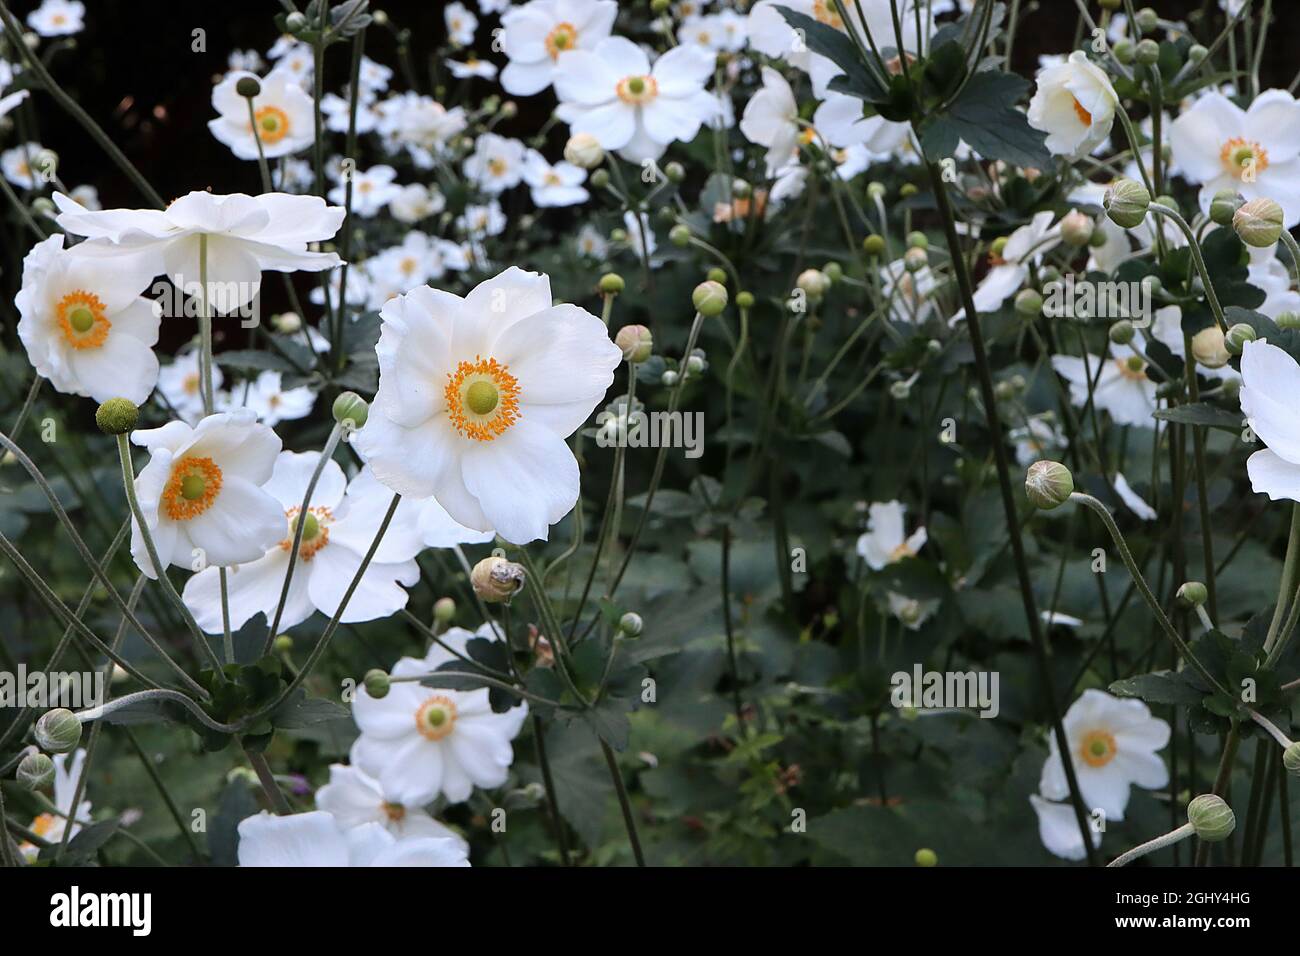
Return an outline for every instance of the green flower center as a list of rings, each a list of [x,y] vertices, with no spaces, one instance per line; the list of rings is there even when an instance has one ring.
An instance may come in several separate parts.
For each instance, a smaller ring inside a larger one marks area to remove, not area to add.
[[[204,495],[206,488],[206,482],[202,475],[194,474],[189,474],[184,477],[181,482],[181,494],[184,499],[191,501],[199,499]]]
[[[72,309],[68,316],[68,320],[74,330],[79,333],[84,333],[89,331],[93,326],[95,322],[95,318],[94,313],[90,309],[83,306],[79,306]]]
[[[491,382],[486,380],[479,380],[470,385],[467,391],[465,400],[471,411],[477,415],[488,415],[498,406],[499,394],[497,387]]]

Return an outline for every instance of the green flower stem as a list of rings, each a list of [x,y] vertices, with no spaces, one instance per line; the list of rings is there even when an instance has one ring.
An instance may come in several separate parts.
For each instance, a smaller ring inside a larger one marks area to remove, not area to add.
[[[240,745],[250,765],[254,771],[265,794],[275,814],[282,816],[289,815],[292,811],[281,789],[275,779],[262,753],[248,750],[241,739]]]
[[[331,431],[307,486],[295,523],[295,528],[287,566],[280,596],[263,649],[263,655],[268,654],[279,629],[297,562],[305,529],[304,515],[308,515],[311,499],[325,467],[333,458],[334,453],[344,433],[345,425],[339,421]]]
[[[84,723],[102,719],[121,709],[143,702],[153,700],[167,701],[179,704],[196,717],[203,725],[216,732],[230,734],[237,734],[253,724],[251,720],[233,724],[227,724],[216,721],[197,703],[189,696],[173,689],[156,687],[116,698],[98,707],[89,708],[76,712],[76,716]]]
[[[1279,745],[1284,749],[1291,746],[1292,740],[1279,728],[1276,725],[1254,709],[1250,709],[1249,712],[1251,719],[1268,732]]]
[[[45,380],[38,372],[35,376],[13,425],[10,430],[10,435],[15,442],[19,438],[23,427],[33,408],[37,397]]]
[[[27,454],[7,436],[0,433],[0,446],[9,451],[28,473],[48,500],[57,520],[72,540],[77,552],[90,569],[94,578],[107,592],[113,603],[145,641],[172,669],[182,681],[194,691],[202,690],[171,657],[149,630],[140,621],[132,608],[127,605],[106,573],[103,566],[94,556],[77,530],[48,481]]]
[[[162,199],[138,170],[77,102],[62,89],[49,73],[41,59],[21,39],[26,32],[5,3],[0,2],[0,15],[9,36],[18,40],[13,45],[41,85],[61,107],[77,121],[149,201],[159,209],[165,205]]]
[[[153,569],[164,592],[181,614],[183,620],[193,639],[213,670],[224,680],[222,666],[187,606],[168,577],[167,568],[161,561],[151,532],[139,503],[135,487],[135,477],[127,435],[117,435],[117,441],[124,487],[129,506],[144,544]],[[188,682],[206,698],[207,694],[199,685]]]
[[[615,752],[603,738],[599,742],[614,784],[628,837],[637,867],[645,867],[645,862],[633,812]]]
[[[1141,595],[1148,605],[1161,629],[1172,642],[1186,661],[1214,688],[1228,695],[1233,696],[1207,669],[1192,652],[1163,610],[1142,574],[1109,510],[1095,497],[1079,492],[1073,492],[1069,497],[1071,501],[1088,507],[1101,519],[1120,553],[1122,559]]]
[[[7,817],[3,796],[3,787],[0,785],[0,866],[10,868],[18,866],[17,858],[8,831],[11,825]]]
[[[1207,594],[1208,613],[1211,620],[1217,622],[1218,618],[1215,565],[1213,548],[1212,529],[1209,512],[1207,468],[1205,450],[1205,427],[1193,425],[1193,463],[1197,488],[1198,506],[1202,537],[1202,556]],[[1184,332],[1186,374],[1190,402],[1195,403],[1201,401],[1189,336]]]
[[[250,120],[250,126],[257,149],[257,156],[261,182],[263,192],[268,193],[272,191],[271,177],[257,121],[252,97],[246,98]]]
[[[1189,250],[1202,282],[1209,307],[1222,331],[1227,332],[1228,326],[1223,310],[1212,282],[1195,234],[1182,216],[1178,212],[1153,201],[1149,207],[1151,212],[1163,215],[1172,220],[1186,236]],[[1157,237],[1161,236],[1157,223]]]
[[[408,610],[404,609],[398,612],[406,621],[426,638],[443,649],[459,660],[485,671],[499,680],[508,682],[512,676],[486,666],[474,660],[445,642],[438,633],[426,625],[417,617]]]
[[[427,681],[452,677],[456,683],[445,685],[454,689],[464,686],[459,682],[470,679],[541,705],[558,709],[564,709],[563,704],[528,691],[511,681],[486,676],[481,671],[436,670],[426,674],[397,677],[390,677],[390,683],[421,683]],[[430,684],[431,687],[441,686],[437,684]]]
[[[1207,54],[1200,64],[1194,64],[1189,61],[1183,65],[1171,82],[1170,86],[1176,86],[1180,83],[1194,70],[1211,63],[1215,55],[1235,32],[1236,28],[1249,13],[1254,0],[1244,0],[1243,5],[1235,17],[1227,22],[1223,30],[1210,45],[1207,50]]]
[[[1292,266],[1291,275],[1295,279],[1300,282],[1300,247],[1295,239],[1287,229],[1283,229],[1280,234],[1282,241],[1287,248],[1292,260]]]
[[[1061,712],[1048,662],[1049,652],[1037,610],[1020,530],[1020,521],[1012,488],[1005,440],[978,312],[974,304],[972,280],[956,229],[955,218],[939,166],[926,158],[926,164],[945,231],[949,254],[965,311],[991,444],[994,455],[1001,499],[1027,624],[1036,652],[1037,661],[1059,751],[1068,755],[1072,749],[1061,719]],[[1072,760],[1062,760],[1075,815],[1089,863],[1095,866],[1098,862],[1085,807]]]
[[[37,595],[53,614],[65,621],[76,633],[115,663],[122,667],[129,675],[147,688],[159,689],[159,685],[143,674],[113,650],[103,641],[83,622],[72,614],[54,592],[30,566],[17,548],[7,537],[0,533],[0,551],[12,561],[19,572],[28,582]]]
[[[1133,848],[1117,857],[1107,867],[1122,867],[1139,858],[1177,843],[1196,834],[1193,825],[1189,822],[1166,834]]]

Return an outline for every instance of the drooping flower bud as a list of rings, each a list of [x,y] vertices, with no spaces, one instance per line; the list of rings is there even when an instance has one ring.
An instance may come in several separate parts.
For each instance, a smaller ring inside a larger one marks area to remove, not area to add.
[[[1074,482],[1070,471],[1063,463],[1041,460],[1032,464],[1027,471],[1025,485],[1026,495],[1035,506],[1043,510],[1051,510],[1065,503],[1074,491]]]
[[[43,753],[32,751],[22,758],[17,769],[16,779],[19,784],[28,790],[35,791],[43,789],[52,783],[55,775],[55,766],[50,757]]]
[[[1235,213],[1233,219],[1233,227],[1243,242],[1253,247],[1265,248],[1279,241],[1284,222],[1284,214],[1280,205],[1274,200],[1264,197],[1245,202]]]
[[[51,753],[65,753],[73,750],[79,742],[82,734],[81,722],[70,710],[63,708],[48,711],[37,720],[34,729],[35,740],[42,750]]]
[[[340,424],[349,423],[353,430],[363,428],[368,418],[368,403],[355,392],[347,391],[340,394],[333,403],[332,412],[335,421]]]
[[[1208,599],[1208,591],[1206,585],[1200,582],[1190,581],[1181,585],[1177,592],[1177,598],[1186,605],[1193,607],[1203,605]]]
[[[619,620],[619,630],[624,634],[630,637],[636,637],[641,634],[643,627],[643,622],[641,616],[633,612],[626,612]]]
[[[1192,824],[1198,837],[1207,842],[1219,842],[1231,835],[1235,828],[1235,816],[1230,806],[1219,796],[1212,794],[1203,794],[1193,799],[1189,804],[1187,810],[1188,821]]]
[[[1300,741],[1295,741],[1285,748],[1283,755],[1283,763],[1287,772],[1293,775],[1300,775]]]
[[[1103,200],[1103,205],[1110,219],[1118,225],[1127,229],[1136,227],[1144,221],[1151,201],[1150,193],[1142,184],[1131,179],[1123,178],[1113,184],[1107,191]]]
[[[1224,338],[1226,350],[1232,355],[1241,355],[1245,343],[1254,341],[1258,338],[1254,327],[1244,323],[1239,323],[1230,327]]]
[[[1238,209],[1245,203],[1245,199],[1234,190],[1226,189],[1216,193],[1210,204],[1209,217],[1214,223],[1223,226],[1230,225]]]
[[[378,668],[367,671],[363,679],[364,686],[368,694],[375,699],[381,699],[387,696],[391,689],[391,680],[389,674]]]

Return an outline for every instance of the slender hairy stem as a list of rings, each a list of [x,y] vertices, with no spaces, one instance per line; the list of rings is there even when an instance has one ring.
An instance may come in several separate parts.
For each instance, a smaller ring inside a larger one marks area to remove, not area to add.
[[[601,739],[600,744],[616,791],[629,840],[637,866],[644,867],[645,863],[633,812],[615,752],[605,740]]]
[[[1191,823],[1187,823],[1172,831],[1129,850],[1114,859],[1107,867],[1122,867],[1136,859],[1179,842],[1195,834],[1195,829]]]

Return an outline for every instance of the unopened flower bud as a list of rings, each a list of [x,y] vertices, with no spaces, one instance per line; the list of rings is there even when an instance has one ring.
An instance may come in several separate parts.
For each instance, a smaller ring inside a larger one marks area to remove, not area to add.
[[[820,300],[830,288],[831,280],[821,270],[809,269],[799,274],[796,280],[796,286],[806,294],[810,300],[815,302]]]
[[[368,694],[375,699],[382,699],[389,694],[391,687],[391,680],[389,674],[378,668],[369,670],[364,676],[363,684]]]
[[[1136,56],[1136,48],[1132,41],[1126,38],[1121,38],[1115,42],[1112,48],[1114,54],[1116,58],[1121,64],[1128,65],[1132,63]]]
[[[1200,44],[1193,44],[1187,51],[1187,61],[1194,66],[1199,64],[1205,60],[1208,55],[1208,49],[1204,46]]]
[[[1300,313],[1292,311],[1284,311],[1276,316],[1274,320],[1275,324],[1281,329],[1293,329],[1300,328]]]
[[[1060,233],[1063,242],[1069,246],[1080,247],[1087,245],[1091,239],[1094,233],[1095,226],[1092,218],[1077,210],[1073,210],[1062,218],[1060,225]]]
[[[50,757],[43,753],[32,751],[22,758],[18,766],[16,776],[17,782],[27,790],[34,791],[43,789],[53,782],[55,774],[55,766]]]
[[[1135,53],[1136,59],[1138,63],[1148,66],[1154,65],[1159,61],[1160,53],[1160,46],[1155,40],[1147,38],[1140,41],[1137,45]]]
[[[65,753],[73,750],[81,739],[82,729],[80,720],[68,709],[58,708],[47,712],[41,716],[35,724],[34,733],[35,740],[42,750],[51,753]]]
[[[1127,320],[1120,320],[1113,324],[1109,330],[1109,337],[1111,342],[1118,345],[1126,345],[1133,341],[1135,334],[1135,330],[1131,321]]]
[[[706,280],[715,282],[725,286],[727,281],[727,276],[726,271],[719,267],[713,267],[708,270],[706,274]]]
[[[577,133],[569,138],[565,146],[563,153],[565,160],[572,164],[581,168],[591,170],[598,166],[604,161],[605,151],[597,139],[589,133]]]
[[[436,601],[433,608],[433,612],[434,620],[440,624],[445,625],[449,624],[454,618],[456,613],[456,605],[454,599],[444,596]]]
[[[928,253],[924,248],[912,247],[907,250],[904,254],[903,260],[905,269],[909,272],[913,273],[918,272],[928,264]]]
[[[261,92],[261,84],[255,76],[249,75],[240,78],[237,82],[235,88],[238,95],[245,98],[250,99],[257,97]]]
[[[909,248],[928,249],[929,243],[928,238],[923,232],[915,231],[908,234],[907,239],[907,244]]]
[[[277,315],[273,318],[272,323],[275,329],[281,333],[286,334],[293,334],[300,331],[303,323],[301,318],[296,312],[285,312]]]
[[[294,11],[286,16],[285,25],[288,32],[295,35],[308,27],[308,21],[305,15],[298,11]]]
[[[1216,193],[1212,199],[1209,211],[1209,218],[1215,223],[1222,226],[1230,225],[1238,209],[1245,203],[1245,199],[1234,190],[1226,189]]]
[[[666,387],[672,388],[678,383],[680,376],[674,369],[666,369],[661,376],[661,384]]]
[[[1224,333],[1215,325],[1204,328],[1192,336],[1191,343],[1192,357],[1201,365],[1210,369],[1218,369],[1224,367],[1231,358],[1226,346]]]
[[[921,848],[916,851],[914,858],[916,865],[927,868],[936,866],[938,862],[938,857],[934,850],[927,848]]]
[[[1225,348],[1232,355],[1237,356],[1241,355],[1245,343],[1257,340],[1257,334],[1253,327],[1244,323],[1239,323],[1232,326],[1225,335]]]
[[[1214,794],[1203,794],[1193,799],[1189,804],[1187,810],[1188,821],[1192,824],[1197,836],[1205,842],[1219,842],[1231,835],[1235,828],[1235,816],[1230,806],[1220,797]]]
[[[685,178],[686,173],[682,164],[678,162],[674,161],[667,164],[664,168],[664,173],[668,180],[675,184],[680,184]]]
[[[726,307],[728,300],[728,294],[724,286],[719,283],[711,281],[707,281],[696,286],[692,295],[692,302],[695,308],[702,316],[709,317],[719,315]]]
[[[832,261],[827,263],[823,268],[822,271],[831,282],[833,284],[839,281],[843,278],[843,268],[840,263]]]
[[[642,633],[643,625],[643,621],[639,614],[632,612],[627,612],[620,618],[618,627],[621,632],[630,637],[637,637]]]
[[[1058,462],[1041,460],[1032,464],[1028,469],[1025,482],[1026,495],[1032,504],[1043,510],[1051,510],[1065,503],[1074,491],[1074,484],[1071,472],[1066,466]]]
[[[1157,12],[1152,7],[1145,7],[1138,10],[1135,15],[1135,23],[1141,32],[1146,33],[1151,33],[1157,29],[1159,20]]]
[[[1300,741],[1290,743],[1283,752],[1283,763],[1287,772],[1293,775],[1300,775]]]
[[[672,227],[669,232],[669,239],[672,244],[680,248],[683,248],[689,245],[692,235],[690,228],[686,225],[680,223]]]
[[[622,293],[625,287],[625,281],[621,276],[615,273],[607,273],[601,277],[599,284],[599,288],[602,294],[609,295],[616,295]]]
[[[885,242],[883,237],[878,234],[874,234],[866,237],[863,241],[863,247],[864,251],[868,256],[875,257],[881,256],[885,250]]]
[[[476,594],[487,603],[500,603],[513,598],[524,586],[526,575],[523,566],[509,561],[502,557],[494,555],[477,562],[471,573],[471,583]]]
[[[1203,605],[1208,599],[1208,591],[1205,584],[1195,581],[1189,581],[1181,585],[1177,592],[1177,598],[1186,605],[1192,607]]]
[[[738,308],[745,310],[753,308],[755,301],[753,294],[747,291],[740,291],[736,296],[735,300]]]
[[[1021,290],[1014,299],[1014,307],[1017,314],[1027,318],[1035,318],[1041,314],[1043,306],[1043,299],[1040,293],[1033,289],[1027,288]]]
[[[138,420],[138,407],[126,398],[112,398],[101,404],[96,412],[95,419],[97,427],[105,434],[116,435],[125,435],[134,429]]]
[[[614,339],[615,344],[622,351],[624,360],[634,363],[643,363],[653,354],[653,338],[649,329],[642,325],[626,325],[619,330]]]
[[[276,653],[284,654],[292,651],[293,647],[293,638],[287,634],[281,634],[274,639],[273,648]]]
[[[891,383],[889,390],[891,397],[896,401],[906,401],[910,398],[911,392],[911,386],[909,382],[901,380]]]
[[[590,182],[592,187],[599,190],[607,187],[610,181],[610,176],[607,170],[603,169],[597,169],[591,173]],[[626,241],[626,232],[620,229],[611,234],[622,233],[622,237],[615,241]]]
[[[336,422],[354,430],[364,427],[368,418],[368,403],[355,392],[347,391],[340,394],[335,400],[332,407],[333,418]]]
[[[1279,240],[1284,222],[1284,214],[1280,205],[1270,198],[1257,198],[1244,203],[1233,216],[1233,227],[1242,241],[1251,246],[1261,248],[1271,246]]]
[[[1141,183],[1125,178],[1117,181],[1107,190],[1103,200],[1103,205],[1112,221],[1124,228],[1133,228],[1144,222],[1151,200],[1150,193]]]

